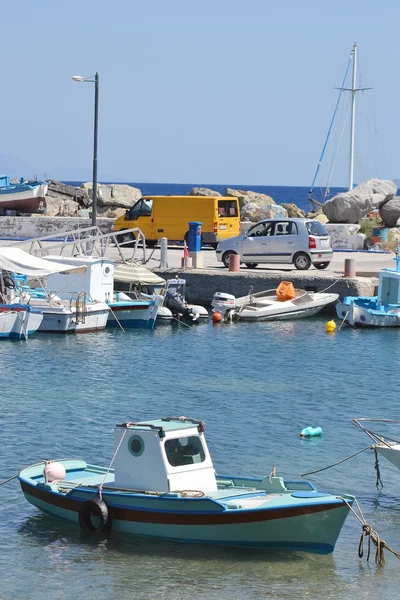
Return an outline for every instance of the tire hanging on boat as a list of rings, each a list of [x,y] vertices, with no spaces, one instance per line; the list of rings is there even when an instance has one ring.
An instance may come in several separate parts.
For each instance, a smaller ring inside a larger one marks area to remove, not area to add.
[[[106,503],[98,498],[93,498],[82,503],[78,513],[80,526],[83,530],[90,531],[100,531],[105,532],[110,530],[112,526],[112,518]],[[99,525],[97,526],[93,524],[92,517],[93,516],[99,519]]]

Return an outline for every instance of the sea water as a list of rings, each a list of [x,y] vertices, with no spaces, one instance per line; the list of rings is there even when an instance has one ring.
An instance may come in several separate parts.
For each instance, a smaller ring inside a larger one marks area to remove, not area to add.
[[[326,317],[282,322],[184,326],[158,325],[154,331],[115,331],[75,336],[37,334],[25,342],[2,342],[0,346],[1,388],[0,407],[1,440],[0,453],[0,481],[14,475],[23,467],[45,458],[80,457],[88,462],[108,466],[113,455],[113,426],[120,422],[182,415],[206,420],[205,431],[216,469],[220,474],[266,475],[275,464],[278,474],[292,479],[303,473],[327,466],[368,446],[369,438],[350,423],[350,418],[366,416],[399,418],[398,374],[400,367],[400,329],[355,330],[345,327],[330,336],[325,331]],[[388,553],[384,569],[357,556],[361,526],[353,516],[349,515],[333,554],[327,556],[296,552],[229,549],[151,540],[116,533],[84,535],[77,525],[49,517],[26,502],[16,480],[0,486],[0,600],[29,599],[36,600],[81,598],[102,600],[117,599],[219,600],[271,598],[396,598],[400,584],[400,563]],[[340,465],[309,478],[320,490],[356,494],[367,520],[391,546],[400,551],[400,472],[382,459],[381,472],[384,488],[376,490],[373,452],[369,450]],[[307,425],[323,427],[322,437],[303,439],[298,433]]]

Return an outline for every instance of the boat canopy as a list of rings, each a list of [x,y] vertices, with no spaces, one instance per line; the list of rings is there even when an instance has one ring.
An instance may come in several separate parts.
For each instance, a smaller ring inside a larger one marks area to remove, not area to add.
[[[31,255],[19,248],[11,247],[0,247],[0,268],[12,272],[29,276],[45,277],[54,273],[66,272],[73,271],[82,273],[86,271],[86,267],[82,267],[82,265],[76,266],[59,262],[51,261]]]
[[[141,265],[133,263],[121,263],[115,265],[114,276],[115,281],[127,283],[133,283],[139,285],[165,285],[165,280]]]

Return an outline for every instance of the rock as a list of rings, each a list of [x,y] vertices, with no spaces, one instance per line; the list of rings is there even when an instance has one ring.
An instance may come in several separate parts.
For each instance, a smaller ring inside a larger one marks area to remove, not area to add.
[[[379,213],[385,226],[390,227],[395,227],[397,223],[400,218],[400,196],[394,196],[384,203],[380,205],[379,209]]]
[[[205,196],[218,197],[222,196],[220,193],[211,189],[202,187],[195,187],[191,189],[188,195],[193,196]]]
[[[80,209],[80,205],[76,202],[74,200],[70,199],[71,200],[63,200],[61,201],[61,205],[57,216],[70,217],[77,216],[78,210]]]
[[[97,191],[97,205],[100,206],[130,208],[142,197],[142,193],[140,189],[124,184],[98,184]],[[92,198],[92,182],[83,183],[82,187],[87,193],[90,198]]]
[[[126,209],[119,207],[98,207],[97,214],[103,218],[114,218],[114,219],[124,215],[126,213]]]
[[[339,224],[327,223],[325,226],[331,237],[332,243],[332,247],[335,249],[348,249],[350,250],[363,249],[364,245],[365,235],[359,232],[361,226],[357,224]]]
[[[373,209],[385,204],[391,200],[396,192],[397,188],[394,182],[388,180],[370,179],[350,191],[339,194],[324,203],[322,207],[322,211],[328,218],[330,223],[334,223],[355,224]]]
[[[48,191],[46,195],[46,201],[48,197],[63,199],[66,200],[73,200],[79,204],[83,208],[88,207],[90,203],[90,199],[87,193],[81,188],[64,184],[55,180],[51,180],[48,184]]]
[[[304,218],[305,216],[305,212],[298,207],[293,203],[283,203],[279,206],[281,206],[286,209],[287,213],[288,218]]]
[[[241,210],[241,217],[243,221],[247,221],[256,222],[266,219],[271,218],[283,218],[287,217],[287,211],[281,206],[273,204],[267,206],[261,207],[257,204],[253,202],[247,202]]]
[[[319,221],[320,223],[325,224],[328,222],[328,218],[321,212],[317,214],[316,214],[314,218],[314,219]]]
[[[227,188],[224,196],[237,197],[238,199],[241,210],[246,204],[251,203],[255,203],[261,208],[266,206],[270,206],[276,204],[274,200],[268,195],[251,191],[235,190],[236,189]]]
[[[46,202],[45,215],[51,217],[53,217],[59,214],[59,211],[62,204],[62,199],[57,197],[51,197],[47,195],[46,196]]]

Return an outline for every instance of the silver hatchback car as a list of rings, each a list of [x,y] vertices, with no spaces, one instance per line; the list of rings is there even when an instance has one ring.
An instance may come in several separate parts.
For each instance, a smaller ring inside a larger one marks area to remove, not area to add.
[[[298,270],[307,270],[312,265],[319,269],[327,268],[333,256],[331,241],[328,231],[319,221],[305,218],[288,218],[284,219],[270,219],[262,221],[250,227],[248,231],[238,236],[221,241],[216,250],[217,260],[224,263],[225,267],[229,267],[229,255],[239,253],[241,262],[249,268],[254,268],[260,263],[292,263]]]

